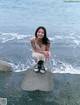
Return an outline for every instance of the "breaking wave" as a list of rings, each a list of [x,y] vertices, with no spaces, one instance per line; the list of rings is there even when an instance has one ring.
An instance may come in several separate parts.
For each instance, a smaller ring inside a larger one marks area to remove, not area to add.
[[[58,55],[56,54],[60,52],[56,52],[55,51],[55,55],[54,55],[54,45],[55,47],[57,44],[58,48],[56,47],[55,50],[59,48],[60,50],[60,51],[65,47],[66,50],[68,48],[66,47],[71,47],[72,49],[76,49],[78,47],[79,50],[80,46],[80,35],[76,35],[75,33],[71,33],[71,34],[65,36],[61,35],[63,36],[56,35],[52,36],[49,36],[49,38],[51,42],[51,51],[52,55],[53,55],[50,59],[49,63],[48,66],[49,64],[49,69],[54,73],[67,73],[76,74],[80,74],[80,65],[77,66],[77,64],[76,65],[70,63],[60,59],[59,57],[62,55],[60,55],[59,56]],[[15,47],[15,44],[17,42],[19,42],[19,44],[24,43],[22,44],[26,46],[23,46],[24,54],[21,53],[21,55],[19,55],[20,57],[19,56],[17,61],[17,58],[14,56],[17,56],[17,52],[16,54],[12,49],[12,47],[10,52],[9,52],[11,56],[9,56],[11,58],[8,58],[8,56],[7,57],[8,53],[6,56],[7,60],[9,59],[10,63],[12,64],[13,70],[13,71],[17,72],[21,72],[27,70],[29,67],[34,65],[34,63],[33,59],[29,56],[28,57],[29,52],[31,55],[31,47],[29,43],[30,43],[30,38],[34,35],[29,35],[25,34],[25,35],[14,33],[6,33],[0,32],[0,37],[1,35],[0,40],[1,45],[0,49],[1,53],[0,54],[1,55],[2,54],[3,55],[3,51],[4,53],[5,49],[3,45],[9,44],[13,42],[13,47]],[[19,50],[21,49],[21,47],[17,47],[17,49],[15,48],[15,50]],[[58,57],[58,61],[54,56],[56,55]],[[1,59],[5,60],[3,59],[5,59],[4,56],[3,56],[4,57],[0,56],[1,57]],[[23,58],[24,55],[24,57],[23,61],[21,61],[21,58]],[[65,58],[66,59],[69,55],[66,55]],[[72,56],[73,58],[74,61],[74,55]],[[28,51],[27,54],[27,56],[26,53],[26,51]],[[25,44],[26,42],[27,44],[27,45]],[[77,61],[76,59],[76,64],[77,62]],[[27,49],[29,50],[24,50]],[[79,59],[78,62],[79,64]],[[16,45],[18,46],[20,45]],[[25,58],[25,54],[26,56]],[[75,56],[77,56],[76,54]],[[25,63],[24,61],[25,59]],[[16,64],[15,62],[16,60]],[[7,50],[7,47],[6,48]],[[79,56],[79,53],[78,54]]]

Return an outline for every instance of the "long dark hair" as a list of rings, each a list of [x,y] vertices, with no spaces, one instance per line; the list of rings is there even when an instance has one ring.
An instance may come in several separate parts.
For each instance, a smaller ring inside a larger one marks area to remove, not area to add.
[[[37,33],[39,29],[43,29],[44,31],[44,36],[42,40],[43,44],[47,45],[48,44],[50,43],[49,38],[48,40],[47,35],[45,27],[41,26],[37,28],[35,32],[35,36],[37,39]]]

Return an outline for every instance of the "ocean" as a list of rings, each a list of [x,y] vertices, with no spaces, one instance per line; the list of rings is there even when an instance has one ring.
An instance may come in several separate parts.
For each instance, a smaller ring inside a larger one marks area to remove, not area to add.
[[[6,0],[0,0],[0,60],[3,60],[8,62],[12,64],[13,66],[13,71],[18,72],[24,71],[27,68],[31,65],[32,65],[34,61],[33,60],[31,56],[32,50],[30,42],[30,38],[34,36],[35,30],[36,30],[38,26],[43,26],[45,27],[47,31],[47,35],[51,42],[51,57],[49,61],[49,69],[54,73],[69,73],[76,74],[74,73],[80,74],[80,29],[79,30],[80,24],[80,18],[79,20],[80,14],[80,2],[66,2],[63,0],[55,1],[57,0],[43,0],[45,1],[39,0]]]

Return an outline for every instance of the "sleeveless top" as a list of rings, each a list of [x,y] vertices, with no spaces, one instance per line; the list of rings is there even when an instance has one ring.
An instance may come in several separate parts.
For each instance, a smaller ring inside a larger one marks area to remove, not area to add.
[[[35,48],[36,50],[40,50],[45,51],[46,49],[46,45],[42,44],[40,47],[37,43],[35,39],[35,44],[34,42]]]

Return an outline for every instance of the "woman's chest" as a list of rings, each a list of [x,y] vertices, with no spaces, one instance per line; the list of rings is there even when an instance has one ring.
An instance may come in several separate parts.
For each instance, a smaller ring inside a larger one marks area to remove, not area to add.
[[[46,45],[45,45],[42,43],[35,43],[35,45],[36,49],[43,50],[47,49],[46,48]]]

